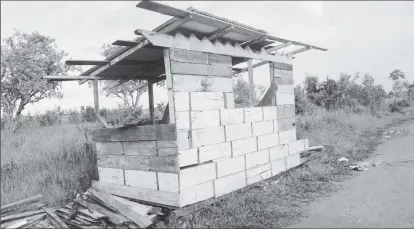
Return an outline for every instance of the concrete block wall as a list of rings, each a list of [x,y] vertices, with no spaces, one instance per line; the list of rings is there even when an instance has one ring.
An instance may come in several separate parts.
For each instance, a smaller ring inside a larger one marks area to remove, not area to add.
[[[291,65],[273,63],[275,81],[279,88],[275,95],[276,106],[241,108],[234,108],[234,101],[232,75],[232,62],[231,57],[205,53],[174,49],[169,49],[165,54],[168,61],[166,70],[171,69],[167,76],[167,84],[170,94],[169,103],[173,105],[174,119],[177,129],[178,163],[180,169],[177,184],[180,194],[180,205],[183,206],[211,198],[221,196],[262,180],[269,178],[299,164],[300,158],[299,152],[305,149],[307,141],[303,140],[296,140],[295,118],[292,69]],[[172,78],[168,86],[168,77]]]

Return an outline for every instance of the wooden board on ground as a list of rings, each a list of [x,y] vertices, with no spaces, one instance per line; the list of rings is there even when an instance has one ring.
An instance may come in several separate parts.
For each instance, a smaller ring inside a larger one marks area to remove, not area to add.
[[[42,197],[42,195],[38,194],[40,195],[33,196],[19,201],[4,205],[0,207],[1,211],[1,214],[5,213],[6,211],[18,208],[18,207],[23,205],[28,204],[35,202],[38,202]]]

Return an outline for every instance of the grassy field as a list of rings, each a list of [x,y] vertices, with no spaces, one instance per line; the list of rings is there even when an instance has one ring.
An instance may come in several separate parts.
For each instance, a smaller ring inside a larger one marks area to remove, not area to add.
[[[389,125],[412,117],[412,115],[404,115],[400,113],[384,114],[377,118],[366,113],[361,115],[346,113],[342,111],[330,112],[319,110],[316,114],[297,116],[297,126],[298,138],[308,138],[312,145],[328,145],[324,151],[321,158],[306,165],[265,181],[228,195],[218,202],[182,219],[173,219],[167,222],[165,226],[170,227],[183,226],[183,221],[187,226],[196,227],[278,227],[296,220],[301,216],[304,204],[329,192],[336,188],[335,182],[352,175],[351,171],[335,162],[339,157],[344,156],[353,161],[361,160],[367,157],[377,144],[380,131]],[[46,202],[51,206],[59,206],[73,199],[76,193],[82,192],[88,188],[91,180],[97,178],[96,159],[94,149],[85,139],[84,125],[56,125],[56,126],[37,128],[24,128],[14,134],[2,130],[1,137],[1,205],[40,193],[44,195]]]

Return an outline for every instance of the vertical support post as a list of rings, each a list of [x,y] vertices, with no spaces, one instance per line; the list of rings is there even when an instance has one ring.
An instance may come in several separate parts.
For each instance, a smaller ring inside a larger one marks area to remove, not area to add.
[[[274,62],[269,61],[271,62],[269,62],[270,79],[270,86],[275,83],[274,68]],[[272,106],[276,106],[276,92],[272,95],[271,96],[271,104]]]
[[[99,114],[99,102],[98,85],[98,80],[94,80],[93,82],[93,86],[94,100],[94,105],[95,113],[98,114]]]
[[[169,122],[167,123],[171,124],[175,124],[175,113],[174,94],[173,85],[171,72],[170,53],[169,49],[168,48],[164,48],[163,53],[164,51],[164,60],[165,70],[166,80],[168,91],[168,96]]]
[[[149,79],[148,78],[147,84],[148,82],[148,89],[149,105],[150,118],[152,121],[153,125],[155,125],[154,110],[154,103],[153,86],[153,81]]]
[[[248,65],[248,75],[249,83],[250,101],[250,106],[254,106],[255,104],[255,93],[254,89],[253,74],[252,59],[250,59],[247,61]]]

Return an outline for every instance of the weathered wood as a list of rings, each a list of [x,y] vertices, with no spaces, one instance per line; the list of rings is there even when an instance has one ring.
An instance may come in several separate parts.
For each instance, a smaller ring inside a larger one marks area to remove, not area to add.
[[[107,216],[102,214],[96,211],[94,211],[87,209],[78,209],[77,211],[81,214],[82,214],[95,220],[106,219],[109,217]]]
[[[171,73],[176,74],[197,75],[211,76],[228,77],[232,77],[232,68],[230,67],[217,66],[204,64],[187,63],[181,62],[171,61]]]
[[[270,87],[268,89],[262,99],[258,104],[257,107],[270,106],[276,105],[276,101],[275,94],[277,90],[278,86],[274,83],[271,83]]]
[[[175,125],[173,124],[160,124],[162,125],[148,126],[138,126],[118,128],[99,129],[95,129],[90,131],[90,135],[92,136],[92,140],[98,142],[123,141],[130,141],[153,140],[158,140],[165,141],[176,140]]]
[[[134,170],[143,171],[152,171],[163,172],[178,173],[178,166],[177,157],[173,156],[156,157],[146,156],[135,156],[113,155],[97,155],[97,163],[98,167],[113,168],[117,168]]]
[[[117,200],[130,208],[139,214],[143,216],[149,217],[147,215],[147,214],[152,211],[155,207],[138,203],[124,198],[112,195],[109,196],[111,196]]]
[[[167,33],[168,33],[178,28],[184,24],[192,19],[192,15],[190,14],[188,14],[188,15],[175,21],[164,28],[161,30],[163,31]]]
[[[272,89],[273,91],[273,87],[276,87],[274,88],[275,92],[273,92],[270,96],[269,94],[270,98],[271,106],[276,106],[276,96],[275,94],[277,89],[277,85],[275,86],[273,85],[275,85],[274,67],[274,63],[272,62],[269,63],[270,77],[270,86]]]
[[[96,142],[96,150],[97,154],[123,154],[123,146],[122,142]]]
[[[110,63],[110,61],[108,60],[68,60],[64,63],[66,63],[66,65],[104,65]]]
[[[22,220],[10,222],[10,223],[2,224],[1,227],[4,228],[8,229],[11,228],[23,228],[28,227],[46,218],[48,214],[44,213],[43,214],[32,216],[28,218]],[[10,224],[11,222],[13,224]]]
[[[248,65],[248,71],[249,89],[249,94],[250,102],[249,100],[250,106],[254,106],[255,100],[255,94],[254,87],[253,76],[252,59],[250,59],[247,61]]]
[[[42,197],[43,196],[39,194],[19,201],[7,204],[0,207],[1,211],[1,214],[4,214],[4,212],[10,210],[15,209],[23,205],[28,204],[35,202],[38,202]]]
[[[44,211],[50,216],[52,224],[55,226],[59,228],[62,228],[69,229],[69,226],[58,217],[55,213],[55,212],[49,209],[45,208]]]
[[[148,79],[148,92],[149,104],[150,120],[152,120],[152,124],[155,125],[154,110],[154,99],[153,84],[150,79],[149,81]]]
[[[288,43],[279,44],[281,45],[274,46],[270,48],[267,48],[266,51],[271,52],[287,47],[293,44],[291,43],[293,42],[286,42]]]
[[[124,155],[128,155],[151,156],[156,156],[157,154],[157,146],[156,141],[138,141],[134,142],[123,142],[123,145]]]
[[[144,188],[132,187],[125,186],[106,183],[94,181],[92,181],[92,187],[96,189],[101,190],[107,193],[114,195],[140,200],[152,203],[156,205],[159,204],[166,206],[179,207],[179,194],[170,192],[161,191],[157,191],[149,189]]]
[[[192,51],[184,50],[180,49],[176,49],[172,48],[171,50],[170,48],[170,60],[172,61],[188,63],[207,64],[208,64],[208,55],[207,53]]]
[[[109,195],[104,192],[91,188],[93,189],[89,189],[89,192],[103,201],[107,204],[115,208],[122,214],[141,227],[146,227],[152,224],[152,222],[145,217],[141,215],[133,210],[127,205],[115,198],[110,195]]]
[[[139,44],[139,42],[135,41],[120,40],[116,40],[116,41],[112,43],[112,45],[123,46],[131,47]]]
[[[232,67],[232,57],[230,56],[214,54],[215,53],[208,53],[208,64],[213,65],[227,67]]]
[[[291,64],[287,64],[283,63],[273,62],[273,68],[276,69],[288,71],[293,71],[293,65]]]
[[[98,85],[98,81],[96,80],[93,81],[93,85],[94,101],[94,105],[95,113],[98,114],[99,114],[99,96]]]
[[[232,86],[233,82],[232,78],[222,77],[201,76],[199,75],[188,75],[174,74],[173,77],[174,87],[174,91],[181,92],[232,92],[233,90]]]
[[[208,34],[208,39],[210,40],[214,40],[219,38],[235,30],[234,26],[230,25],[222,29],[218,29],[210,34],[209,36]]]
[[[101,206],[93,203],[88,202],[79,198],[73,200],[82,206],[86,208],[99,213],[108,217],[109,221],[110,221],[115,224],[122,224],[128,222],[129,220],[125,217],[121,215],[108,210]]]
[[[267,36],[265,35],[261,36],[259,36],[255,38],[245,42],[244,42],[239,45],[244,48],[245,47],[261,42],[267,39]]]
[[[15,220],[23,218],[30,216],[39,214],[44,212],[43,208],[42,210],[38,210],[25,212],[16,214],[10,215],[3,217],[1,217],[0,221],[3,223],[8,221]]]

